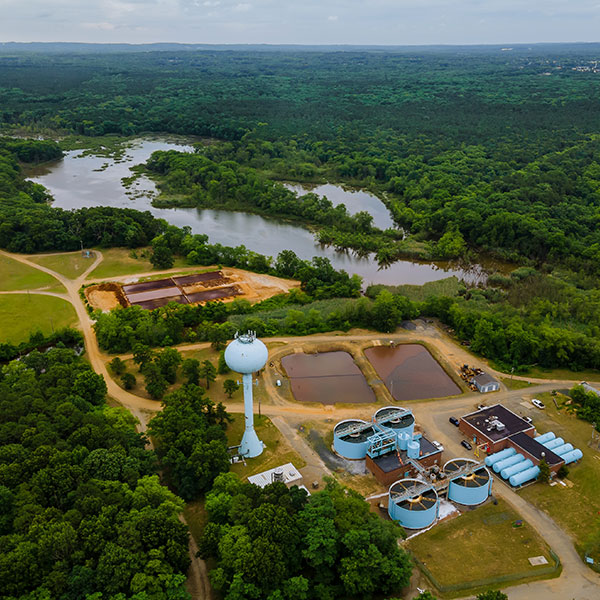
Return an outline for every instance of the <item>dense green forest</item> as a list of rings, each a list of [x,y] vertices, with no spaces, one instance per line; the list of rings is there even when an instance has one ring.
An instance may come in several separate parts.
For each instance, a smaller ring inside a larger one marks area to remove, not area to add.
[[[409,583],[411,572],[411,561],[404,550],[399,549],[397,540],[403,532],[398,526],[371,513],[362,496],[330,479],[325,489],[307,500],[306,492],[294,486],[290,490],[282,483],[273,483],[262,489],[249,483],[242,483],[233,473],[218,476],[205,501],[209,520],[202,537],[200,553],[206,558],[214,558],[215,566],[210,573],[211,583],[226,599],[309,600],[333,600],[337,598],[367,599],[398,591]]]
[[[56,348],[44,353],[34,351],[0,369],[0,572],[0,597],[4,600],[77,600],[99,598],[114,600],[184,600],[189,597],[184,587],[189,560],[187,527],[177,519],[184,502],[159,483],[155,454],[144,447],[145,439],[135,432],[132,416],[122,409],[105,405],[105,381],[71,350]]]
[[[597,132],[600,127],[596,75],[590,67],[600,54],[598,45],[516,47],[511,53],[495,48],[327,52],[235,52],[199,51],[110,54],[77,53],[44,55],[29,53],[0,55],[0,124],[32,131],[74,131],[90,135],[165,131],[213,137],[227,142],[210,145],[204,152],[207,158],[257,169],[274,178],[309,180],[333,179],[363,185],[381,192],[397,223],[414,234],[415,240],[436,243],[446,234],[450,239],[441,247],[461,248],[461,238],[472,248],[536,262],[565,262],[597,274],[600,242],[597,224],[599,173]],[[376,243],[383,264],[409,252],[400,240],[384,248]],[[337,231],[327,231],[322,239],[341,246],[356,247],[362,245]],[[216,187],[226,188],[230,173],[222,172],[214,182]]]

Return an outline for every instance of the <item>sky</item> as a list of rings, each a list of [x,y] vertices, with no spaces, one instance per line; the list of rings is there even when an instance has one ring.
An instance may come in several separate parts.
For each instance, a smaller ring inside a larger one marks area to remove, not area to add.
[[[221,44],[236,43],[263,44],[339,44],[402,45],[425,44],[506,44],[548,42],[600,42],[600,0],[421,0],[0,0],[0,42],[18,41],[109,42],[139,43],[166,42]]]

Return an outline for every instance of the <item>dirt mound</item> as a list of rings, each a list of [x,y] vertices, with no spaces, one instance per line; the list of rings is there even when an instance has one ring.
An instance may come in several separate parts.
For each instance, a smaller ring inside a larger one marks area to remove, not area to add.
[[[86,298],[93,309],[99,309],[103,311],[109,311],[119,306],[127,307],[128,303],[122,290],[120,285],[113,283],[104,283],[92,286],[85,289]]]

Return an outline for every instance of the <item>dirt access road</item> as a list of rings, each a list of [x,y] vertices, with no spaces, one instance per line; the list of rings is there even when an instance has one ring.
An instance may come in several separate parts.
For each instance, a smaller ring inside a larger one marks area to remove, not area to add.
[[[512,587],[508,589],[509,600],[597,600],[600,596],[600,576],[590,570],[581,562],[570,539],[551,518],[528,503],[497,479],[493,492],[505,499],[528,520],[558,555],[563,565],[563,572],[560,578]],[[158,403],[134,395],[124,390],[113,381],[106,368],[107,356],[99,350],[91,321],[78,292],[86,277],[102,260],[102,254],[96,251],[94,261],[84,273],[72,280],[50,269],[29,261],[25,256],[0,251],[1,254],[51,275],[65,287],[67,293],[58,295],[71,303],[76,311],[84,337],[88,358],[94,370],[105,377],[109,395],[128,408],[140,420],[141,430],[145,429],[148,415],[161,409]],[[411,402],[411,407],[429,435],[440,441],[457,456],[464,454],[455,430],[448,425],[448,415],[470,409],[482,396],[474,393],[446,400]],[[332,418],[338,420],[363,413],[369,419],[375,406],[351,406],[345,407],[314,405],[301,405],[279,397],[274,405],[263,405],[263,411],[289,435],[284,418]],[[481,367],[499,377],[504,376],[467,352],[434,327],[424,327],[416,332],[406,332],[388,335],[383,339],[398,341],[424,341],[433,346],[454,364],[467,363]],[[523,390],[502,391],[493,395],[494,402],[503,402],[515,408],[524,393],[530,394],[551,390],[561,384],[569,386],[574,382],[569,380],[550,380],[514,377],[539,384]],[[190,586],[195,598],[207,598],[206,571],[199,568],[191,569],[189,575],[195,580]],[[340,336],[318,335],[304,338],[273,338],[269,340],[297,344],[308,340],[315,343],[328,343],[340,341]],[[278,391],[271,381],[272,377],[264,376],[268,390],[273,399],[278,398]],[[372,334],[343,335],[344,340],[373,340]],[[226,403],[228,411],[243,412],[243,403]],[[205,348],[207,344],[180,346],[179,350]],[[308,448],[300,453],[309,456],[312,449]],[[304,442],[298,437],[299,444]]]

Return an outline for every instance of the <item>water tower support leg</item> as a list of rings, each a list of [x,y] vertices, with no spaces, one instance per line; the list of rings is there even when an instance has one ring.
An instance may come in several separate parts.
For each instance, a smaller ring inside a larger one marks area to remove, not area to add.
[[[240,450],[240,454],[246,458],[252,458],[258,456],[262,453],[264,447],[263,443],[259,440],[254,428],[253,403],[252,374],[243,374],[243,381],[244,402],[245,416],[245,431],[242,440]]]

